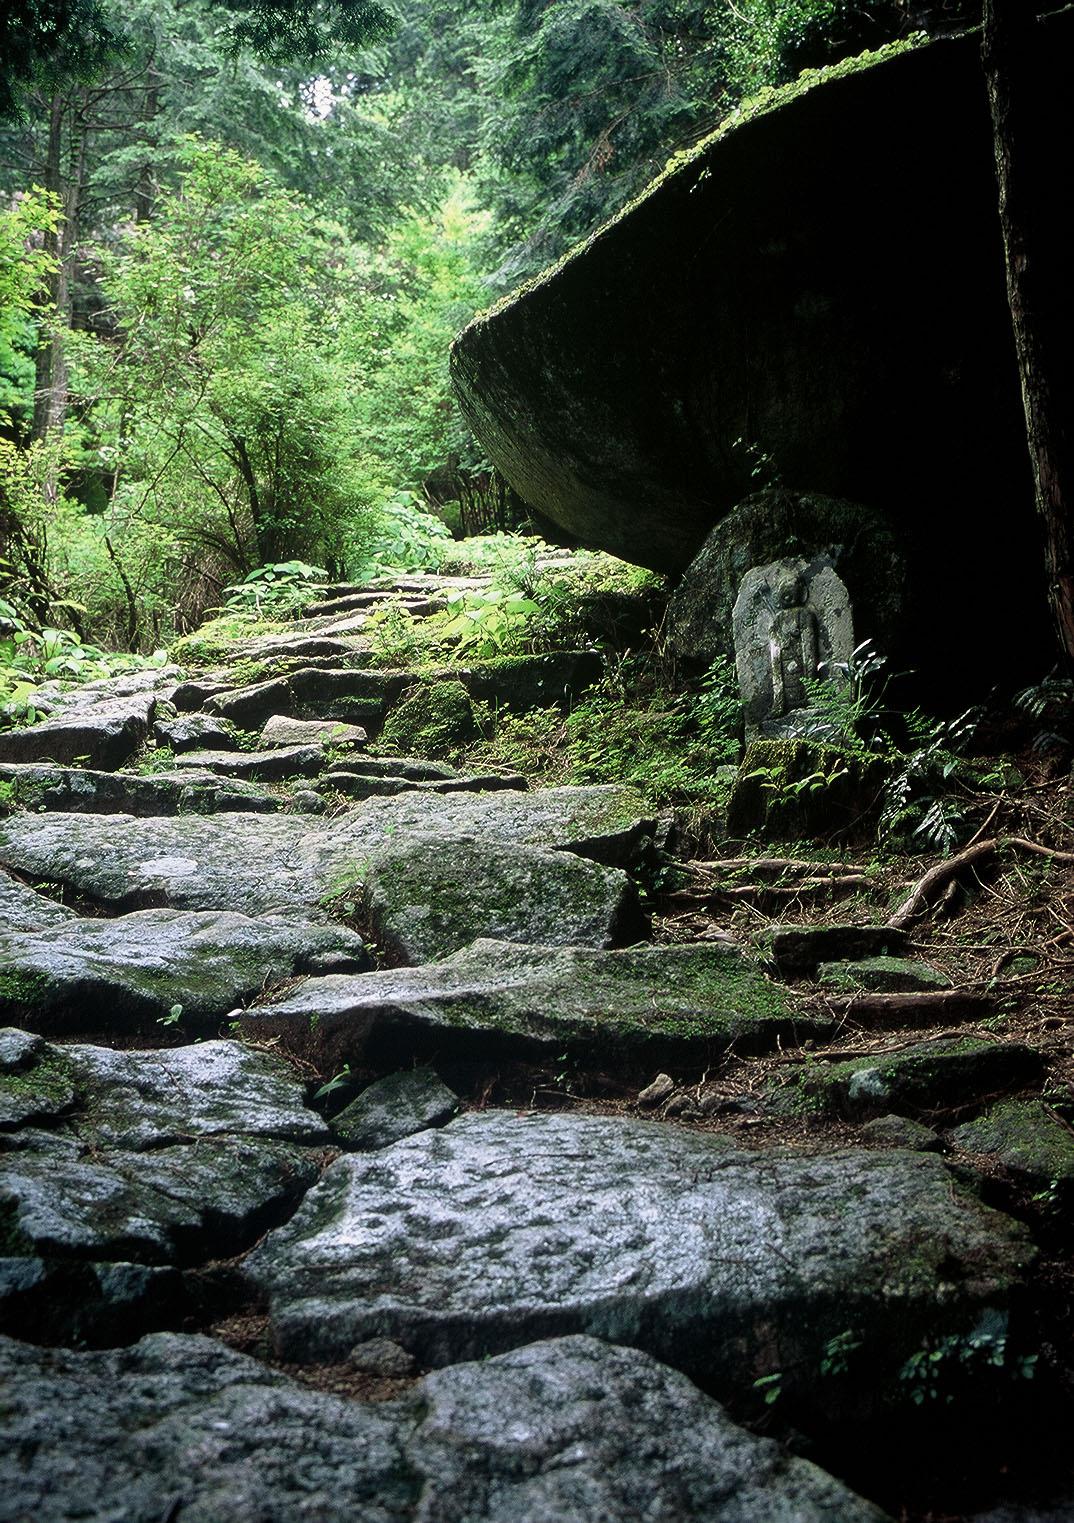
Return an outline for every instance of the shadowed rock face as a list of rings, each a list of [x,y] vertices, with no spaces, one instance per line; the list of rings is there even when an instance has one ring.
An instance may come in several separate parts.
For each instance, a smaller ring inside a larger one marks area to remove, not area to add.
[[[712,526],[757,486],[750,474],[760,450],[793,488],[848,498],[885,511],[906,541],[913,606],[906,621],[906,651],[920,665],[983,674],[1039,660],[1045,625],[1040,554],[1006,296],[988,112],[975,38],[968,36],[844,70],[719,134],[562,265],[466,329],[453,347],[453,375],[463,409],[487,454],[538,513],[568,535],[662,571],[682,571]],[[1048,23],[1040,96],[1056,99],[1053,135],[1061,159],[1070,142],[1070,92],[1049,87],[1050,70],[1068,70],[1074,24],[1069,16]]]

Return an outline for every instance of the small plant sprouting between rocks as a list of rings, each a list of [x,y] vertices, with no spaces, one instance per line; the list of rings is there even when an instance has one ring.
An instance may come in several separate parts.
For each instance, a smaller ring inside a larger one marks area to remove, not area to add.
[[[341,1089],[348,1087],[352,1081],[352,1075],[349,1063],[344,1063],[341,1069],[332,1076],[315,1091],[313,1097],[315,1101],[328,1098]]]
[[[1030,1380],[1035,1377],[1039,1356],[1032,1354],[1010,1357],[1004,1319],[998,1316],[986,1320],[970,1334],[950,1335],[918,1350],[907,1359],[899,1371],[898,1378],[914,1404],[920,1406],[936,1402],[949,1405],[983,1376],[1003,1373],[1018,1380]]]

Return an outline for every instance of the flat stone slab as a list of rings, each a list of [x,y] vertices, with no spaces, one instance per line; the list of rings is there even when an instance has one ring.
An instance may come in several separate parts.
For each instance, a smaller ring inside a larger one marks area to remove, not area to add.
[[[257,752],[221,751],[194,751],[178,757],[175,764],[180,768],[194,768],[221,776],[252,781],[274,781],[289,777],[313,777],[319,773],[324,763],[324,746],[319,743],[281,746]]]
[[[184,816],[149,821],[118,815],[106,818],[89,814],[17,815],[0,822],[0,864],[27,878],[64,884],[103,909],[120,912],[149,907],[238,910],[254,916],[278,911],[316,913],[321,900],[342,885],[356,883],[378,848],[416,835],[469,836],[495,849],[503,842],[567,851],[611,865],[631,865],[646,851],[656,825],[634,790],[616,784],[534,791],[436,796],[420,794],[370,800],[346,814],[319,826],[299,815],[259,816],[237,812],[224,819]]]
[[[539,1057],[565,1049],[599,1055],[604,1060],[700,1060],[720,1054],[733,1040],[739,1049],[758,1051],[830,1032],[828,1022],[794,1016],[782,992],[736,951],[716,944],[637,947],[609,952],[550,946],[526,946],[483,939],[441,963],[350,977],[312,978],[274,1002],[253,1007],[243,1018],[244,1029],[256,1037],[277,1036],[308,1051],[311,1043],[325,1067],[360,1061],[380,1068],[439,1052],[477,1059],[505,1055]]]
[[[273,812],[281,808],[281,799],[237,778],[219,776],[210,771],[194,768],[145,775],[38,764],[0,765],[0,778],[11,783],[15,802],[28,810],[108,814],[129,814],[141,817],[157,817],[184,813]]]
[[[304,1106],[302,1085],[283,1062],[226,1040],[179,1048],[124,1052],[84,1045],[53,1046],[26,1033],[0,1032],[0,1102],[6,1115],[0,1166],[0,1205],[7,1255],[30,1260],[81,1260],[169,1264],[237,1250],[285,1213],[317,1175],[328,1133],[322,1119]]]
[[[740,1428],[690,1381],[640,1352],[580,1336],[537,1343],[487,1361],[436,1371],[402,1399],[374,1405],[316,1393],[208,1338],[155,1333],[132,1347],[87,1354],[0,1341],[7,1441],[0,1456],[0,1487],[13,1523],[68,1523],[92,1502],[94,1518],[159,1523],[169,1509],[185,1523],[253,1520],[263,1523],[356,1523],[653,1523],[834,1523],[883,1523],[884,1514],[813,1465]]]
[[[431,1366],[499,1352],[537,1337],[583,1332],[653,1351],[723,1395],[779,1370],[788,1391],[809,1390],[811,1402],[823,1404],[825,1392],[813,1377],[828,1342],[851,1326],[861,1341],[862,1370],[871,1390],[898,1389],[897,1371],[926,1340],[967,1332],[988,1308],[1002,1311],[1033,1255],[1024,1227],[963,1193],[938,1158],[926,1154],[848,1150],[831,1154],[743,1153],[721,1137],[625,1118],[486,1112],[465,1115],[441,1130],[422,1132],[375,1154],[349,1154],[332,1164],[287,1224],[268,1235],[246,1260],[246,1272],[268,1294],[276,1341],[285,1358],[313,1362],[342,1358],[357,1342],[387,1336]]]
[[[235,1007],[253,999],[275,983],[328,966],[360,973],[372,964],[360,936],[344,928],[280,919],[252,919],[231,911],[205,912],[151,909],[113,919],[95,918],[72,919],[36,932],[0,931],[0,1021],[16,1022],[42,1034],[149,1034],[176,1009],[180,1012],[173,1029],[183,1032],[210,1030]]]
[[[202,713],[179,714],[172,718],[156,720],[153,727],[153,738],[159,746],[166,747],[176,753],[201,749],[225,750],[238,748],[234,726],[213,716]]]

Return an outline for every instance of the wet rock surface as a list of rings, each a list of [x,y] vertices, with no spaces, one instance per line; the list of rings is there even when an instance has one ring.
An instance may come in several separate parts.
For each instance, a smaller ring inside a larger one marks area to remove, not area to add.
[[[719,1392],[748,1423],[824,1436],[912,1405],[905,1370],[943,1350],[1012,1349],[999,1379],[1012,1383],[1036,1334],[1023,1309],[1033,1251],[1024,1228],[977,1198],[1046,1216],[1045,1259],[1068,1206],[1062,1098],[1047,1021],[1025,1042],[995,1040],[988,999],[925,985],[907,934],[878,924],[784,925],[757,939],[754,904],[803,915],[786,858],[704,864],[706,915],[698,927],[693,889],[665,893],[674,838],[629,786],[531,787],[492,750],[439,752],[445,687],[465,720],[487,704],[557,704],[600,669],[595,651],[405,670],[374,667],[376,640],[353,635],[386,600],[419,618],[490,579],[416,576],[376,590],[342,585],[288,631],[216,646],[213,672],[149,671],[42,696],[49,725],[100,726],[102,754],[0,763],[0,1018],[18,1029],[0,1030],[0,1334],[108,1353],[3,1346],[16,1397],[3,1407],[19,1441],[0,1456],[0,1512],[19,1518],[177,1521],[366,1517],[421,1523],[627,1523],[880,1518],[836,1481],[740,1429],[671,1364]],[[899,1001],[919,1002],[902,1037],[884,1028]],[[203,1338],[154,1335],[210,1328],[257,1362]],[[823,1451],[847,1474],[857,1436]],[[109,726],[123,712],[137,721],[110,753]],[[301,1364],[301,1387],[273,1366],[283,1357]],[[921,1025],[965,1030],[923,1043]],[[851,1339],[850,1372],[827,1377]],[[878,898],[845,918],[888,913]],[[398,717],[393,744],[376,726]]]
[[[259,817],[236,812],[225,819],[184,817],[147,821],[121,816],[104,819],[92,815],[14,816],[0,823],[0,864],[22,875],[66,884],[108,912],[140,908],[235,909],[254,916],[281,910],[310,912],[343,881],[353,882],[385,840],[400,842],[415,835],[468,836],[494,850],[503,842],[568,851],[612,865],[629,865],[642,855],[655,827],[634,790],[611,784],[587,787],[550,789],[532,795],[509,792],[429,798],[426,794],[370,800],[359,809],[319,827],[300,817]]]
[[[387,1076],[371,1085],[332,1119],[331,1125],[334,1135],[350,1148],[372,1150],[384,1147],[422,1130],[446,1124],[458,1111],[458,1095],[445,1084],[431,1068],[398,1072]]]
[[[0,1165],[0,1207],[8,1256],[33,1260],[166,1264],[192,1261],[211,1252],[234,1252],[293,1204],[318,1173],[321,1150],[330,1138],[322,1119],[304,1107],[302,1087],[280,1061],[224,1040],[149,1052],[121,1052],[95,1046],[57,1046],[14,1032],[0,1049],[0,1092],[6,1113]]]
[[[277,1036],[290,1045],[308,1040],[328,1064],[359,1060],[376,1065],[439,1053],[488,1057],[567,1050],[629,1060],[671,1054],[700,1061],[735,1044],[766,1051],[782,1040],[827,1032],[828,1022],[791,1013],[782,995],[749,961],[725,946],[640,947],[610,952],[479,940],[452,957],[425,966],[387,970],[361,976],[312,979],[278,999],[255,1006],[243,1018],[243,1029],[255,1039]]]
[[[159,1334],[130,1348],[96,1355],[33,1349],[5,1339],[0,1345],[9,1441],[0,1460],[0,1486],[15,1505],[11,1523],[57,1523],[84,1513],[86,1496],[93,1496],[94,1518],[159,1523],[166,1508],[194,1523],[288,1523],[300,1516],[342,1523],[359,1515],[370,1523],[498,1523],[689,1523],[700,1515],[720,1523],[749,1523],[762,1516],[776,1523],[883,1523],[880,1512],[808,1462],[787,1457],[771,1442],[747,1434],[685,1378],[638,1352],[579,1337],[541,1343],[477,1365],[462,1365],[427,1376],[410,1398],[380,1406],[356,1404],[307,1390],[212,1341]]]
[[[33,931],[60,924],[73,918],[75,911],[28,884],[0,870],[0,923],[7,931]]]
[[[370,1155],[351,1154],[332,1165],[289,1223],[271,1234],[246,1260],[247,1273],[269,1294],[275,1335],[285,1356],[302,1362],[337,1358],[365,1337],[389,1336],[426,1363],[441,1364],[501,1351],[538,1336],[584,1332],[654,1350],[686,1372],[704,1370],[714,1389],[733,1389],[747,1369],[764,1375],[768,1360],[789,1373],[815,1365],[825,1342],[852,1321],[879,1371],[899,1367],[923,1338],[970,1328],[986,1307],[1003,1307],[1029,1260],[1023,1229],[956,1191],[940,1160],[924,1154],[851,1152],[813,1157],[741,1154],[721,1139],[618,1118],[500,1114],[473,1114]]]
[[[115,919],[73,919],[39,932],[0,932],[0,1019],[19,1020],[43,1034],[93,1032],[153,1034],[167,1020],[179,1031],[214,1029],[227,1014],[274,985],[327,965],[358,972],[370,967],[371,959],[359,935],[348,930],[291,920],[253,919],[231,912],[192,912],[163,909],[141,911]]]

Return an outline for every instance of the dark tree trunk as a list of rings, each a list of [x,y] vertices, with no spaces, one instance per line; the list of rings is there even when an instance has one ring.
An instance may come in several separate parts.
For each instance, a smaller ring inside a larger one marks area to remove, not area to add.
[[[45,235],[45,250],[55,262],[47,281],[48,310],[35,355],[35,380],[33,438],[45,440],[53,430],[55,414],[53,381],[60,344],[59,327],[59,306],[63,284],[63,227]],[[45,189],[58,196],[62,193],[62,145],[65,104],[62,92],[56,91],[49,102],[49,125],[43,178]]]
[[[1064,335],[1069,333],[1063,305],[1068,299],[1057,257],[1058,226],[1054,222],[1058,188],[1049,183],[1047,124],[1050,106],[1037,37],[1040,24],[1027,0],[983,0],[982,56],[992,121],[1008,294],[1038,511],[1042,522],[1048,594],[1060,649],[1068,666],[1074,669],[1074,536],[1070,431],[1062,414],[1068,391]]]

